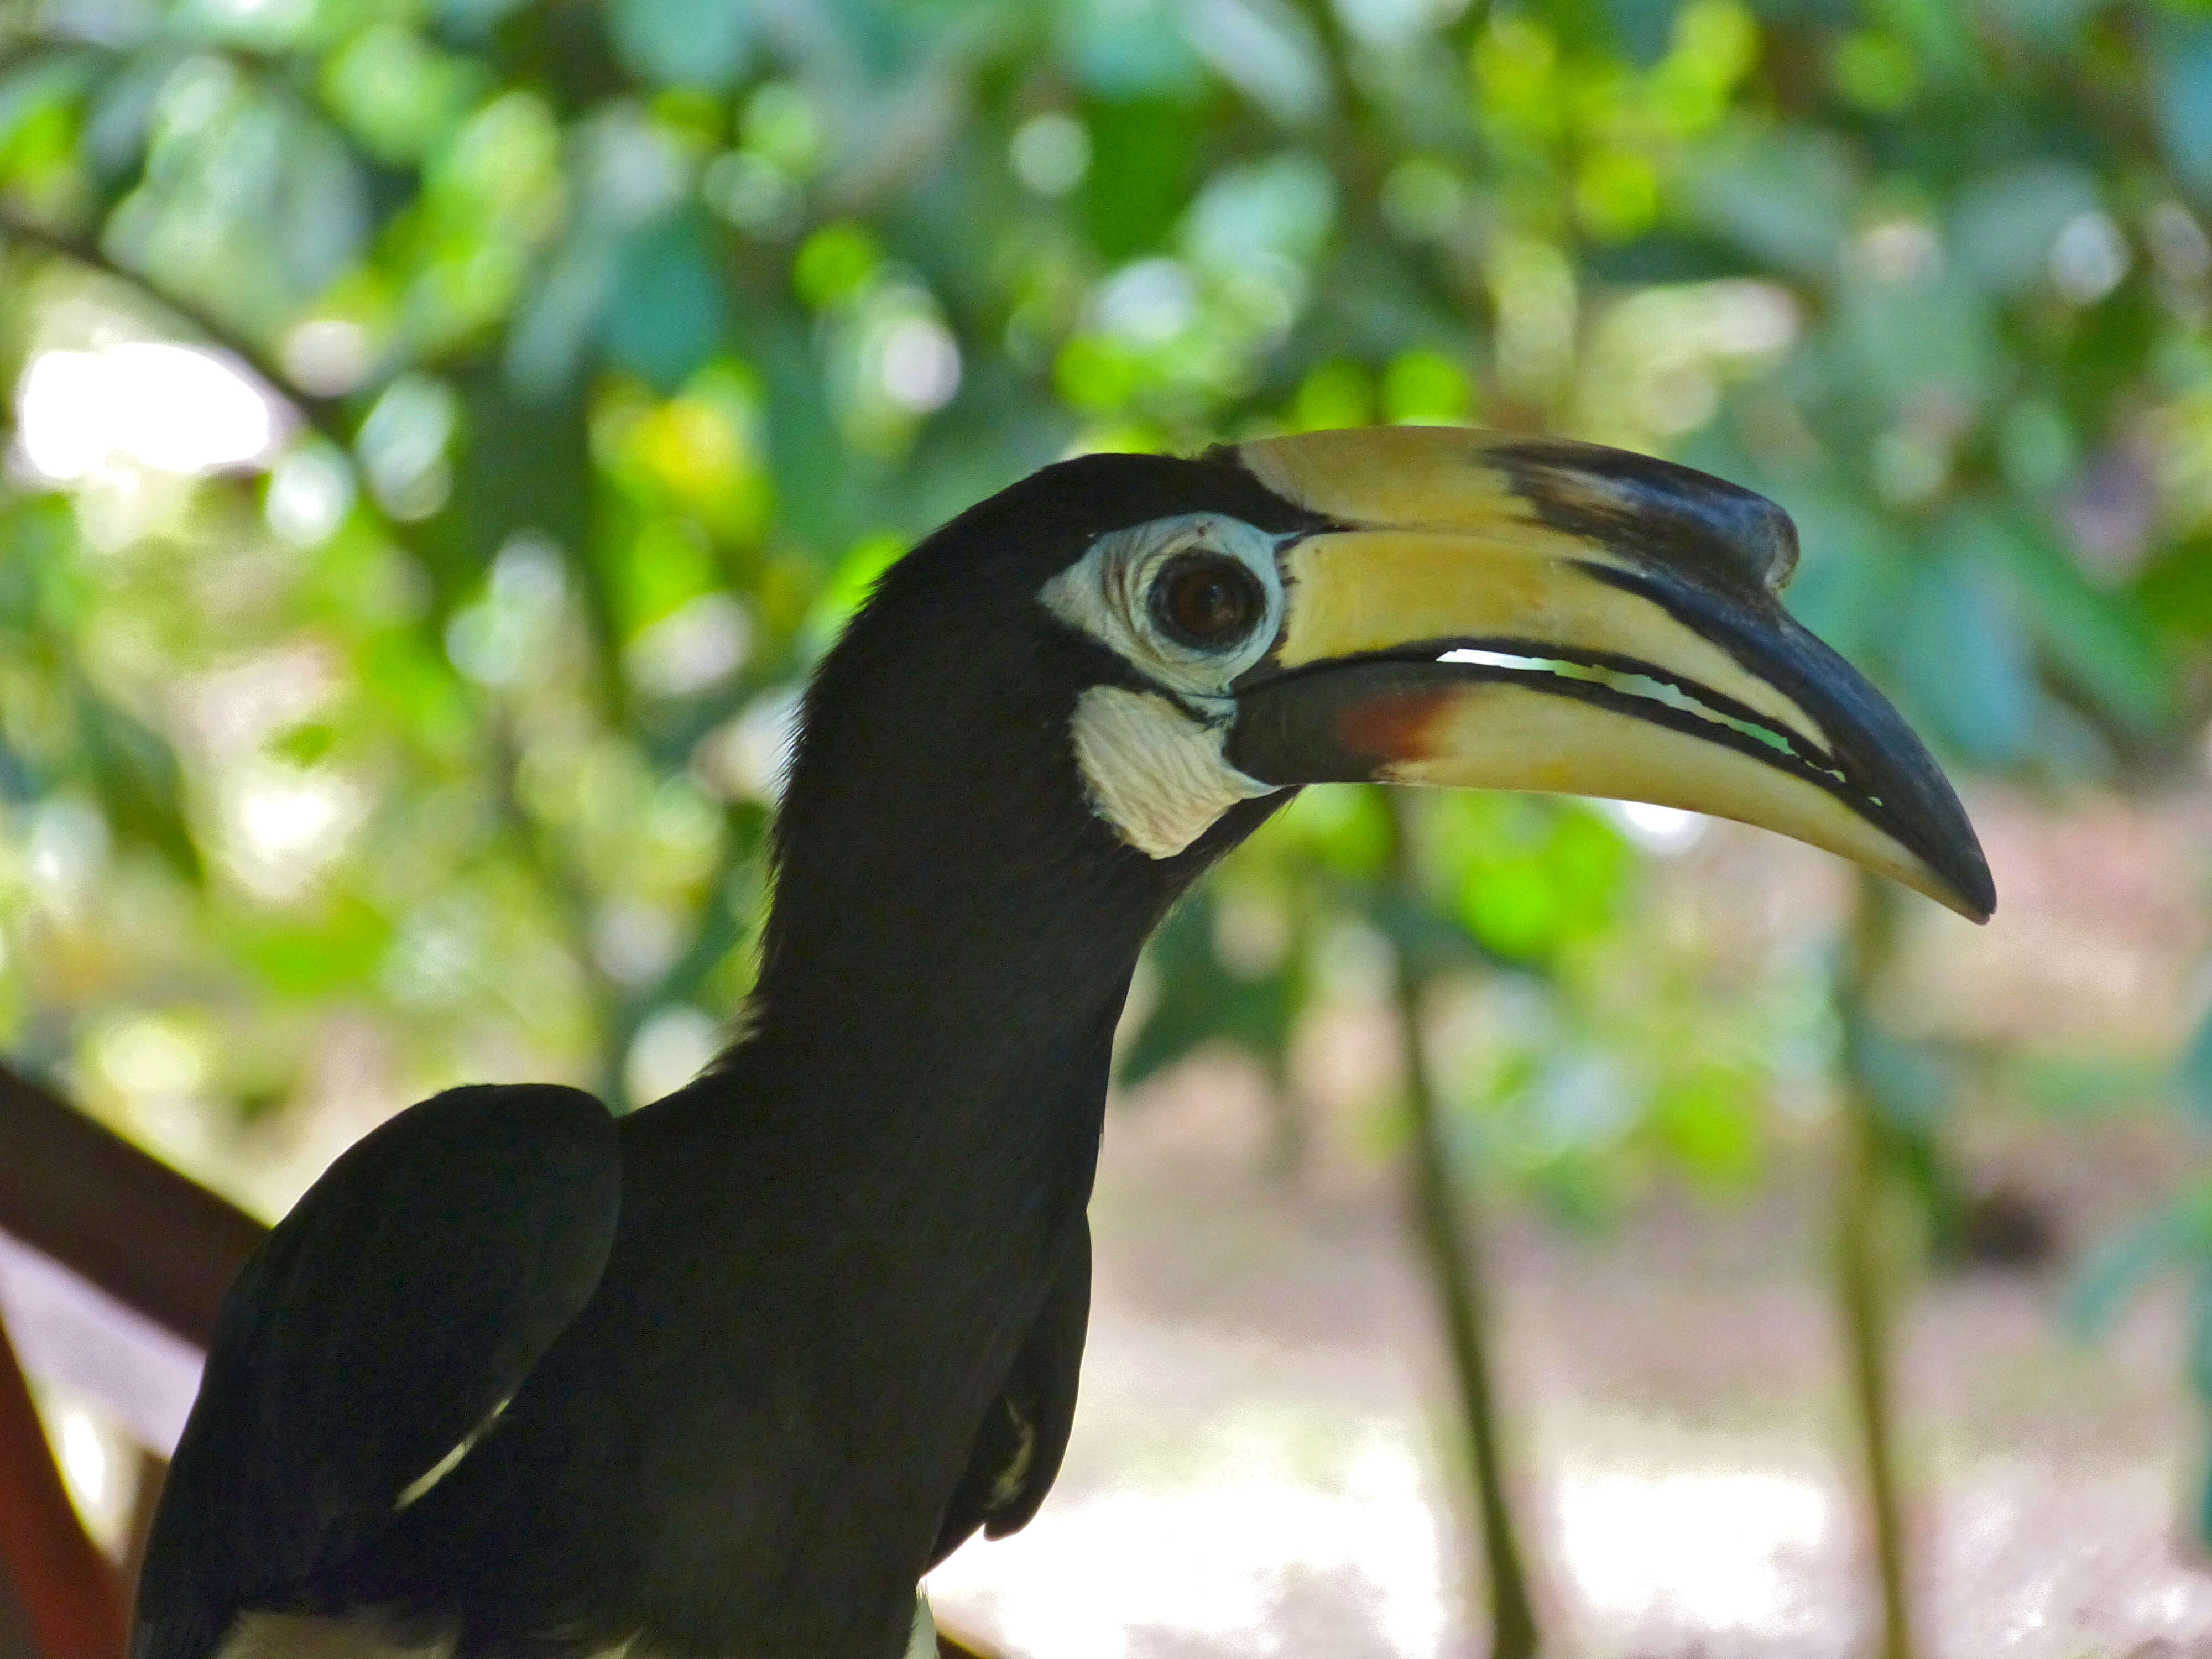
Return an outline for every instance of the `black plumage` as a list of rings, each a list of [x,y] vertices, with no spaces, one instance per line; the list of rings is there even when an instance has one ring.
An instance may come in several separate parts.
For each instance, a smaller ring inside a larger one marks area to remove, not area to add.
[[[202,1399],[176,1451],[143,1577],[137,1648],[143,1659],[191,1659],[210,1650],[235,1608],[344,1597],[347,1574],[387,1528],[407,1486],[489,1423],[596,1291],[617,1232],[621,1173],[615,1125],[592,1096],[553,1085],[456,1089],[393,1120],[350,1148],[259,1248],[229,1293],[212,1347]]]
[[[1115,1024],[1140,945],[1176,896],[1283,798],[1237,806],[1182,854],[1158,860],[1127,847],[1091,810],[1069,745],[1069,718],[1085,687],[1131,678],[1129,665],[1037,605],[1038,588],[1103,530],[1213,509],[1279,531],[1308,521],[1231,462],[1097,456],[1049,469],[963,515],[896,566],[816,677],[780,816],[775,895],[744,1039],[690,1087],[594,1133],[566,1090],[459,1091],[413,1108],[338,1163],[274,1236],[235,1289],[149,1558],[135,1659],[208,1659],[241,1610],[375,1613],[395,1635],[454,1639],[460,1652],[585,1656],[641,1636],[658,1653],[884,1659],[904,1644],[919,1575],[980,1527],[1003,1533],[1026,1522],[1053,1480],[1068,1432],[1089,1297],[1088,1200]],[[512,1395],[478,1444],[404,1508],[398,1499]]]

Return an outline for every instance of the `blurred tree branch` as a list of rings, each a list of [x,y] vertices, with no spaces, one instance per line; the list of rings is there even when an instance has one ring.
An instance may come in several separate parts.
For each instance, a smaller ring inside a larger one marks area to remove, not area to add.
[[[1856,873],[1852,910],[1838,991],[1846,1035],[1838,1154],[1838,1193],[1835,1237],[1836,1290],[1845,1346],[1848,1386],[1860,1460],[1861,1496],[1880,1596],[1879,1659],[1915,1659],[1910,1552],[1896,1447],[1893,1230],[1883,1224],[1894,1173],[1876,1086],[1859,1063],[1865,1048],[1856,1034],[1871,1017],[1870,999],[1894,951],[1898,891],[1884,879],[1863,871]]]
[[[130,269],[111,256],[94,237],[68,234],[34,223],[11,209],[0,206],[0,238],[60,257],[130,286],[185,325],[186,329],[245,365],[269,392],[294,410],[307,425],[343,451],[350,452],[352,438],[342,401],[307,392],[292,383],[276,360],[264,349],[215,316],[207,307],[167,289],[148,274]]]
[[[1494,1340],[1478,1214],[1471,1200],[1472,1180],[1456,1178],[1426,1053],[1424,1018],[1429,975],[1425,963],[1401,942],[1394,1003],[1404,1072],[1404,1091],[1412,1132],[1408,1151],[1414,1231],[1437,1299],[1458,1389],[1481,1528],[1492,1627],[1492,1659],[1531,1659],[1540,1645],[1535,1607],[1512,1510],[1496,1389]],[[1417,905],[1426,901],[1418,873],[1413,791],[1385,787],[1392,828],[1389,875],[1401,891]]]

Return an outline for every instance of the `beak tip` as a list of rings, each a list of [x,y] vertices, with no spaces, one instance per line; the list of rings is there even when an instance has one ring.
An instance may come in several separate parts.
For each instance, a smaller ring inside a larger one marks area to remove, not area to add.
[[[1993,919],[1997,902],[1994,886],[1984,868],[1980,884],[1966,895],[1968,906],[1960,913],[1977,926],[1985,926]]]
[[[1998,903],[1992,876],[1978,842],[1969,839],[1943,869],[1929,868],[1935,881],[1921,890],[1975,926],[1985,926],[1992,918]]]

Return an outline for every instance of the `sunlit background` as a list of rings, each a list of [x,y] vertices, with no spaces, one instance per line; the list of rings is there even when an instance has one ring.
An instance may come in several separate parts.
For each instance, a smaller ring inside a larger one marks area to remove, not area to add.
[[[932,1582],[943,1622],[1030,1659],[1471,1653],[1487,1626],[1461,1393],[1408,1197],[1415,1159],[1444,1164],[1490,1322],[1509,1497],[1557,1651],[1646,1659],[1866,1652],[1881,1607],[1856,1361],[1892,1376],[1905,1583],[1923,1653],[2148,1659],[2212,1645],[2202,1398],[2212,1387],[2212,1050],[2206,725],[2212,682],[2212,19],[2182,0],[45,0],[0,9],[0,365],[10,386],[0,500],[0,1038],[10,1060],[190,1175],[272,1218],[354,1138],[404,1103],[459,1080],[566,1079],[627,1108],[689,1079],[750,985],[765,827],[805,673],[878,573],[936,520],[1054,457],[1389,420],[1555,431],[1668,454],[1774,495],[1804,536],[1794,610],[1891,691],[1964,783],[2002,896],[1986,932],[1856,882],[1820,854],[1659,808],[1311,791],[1170,921],[1139,976],[1095,1209],[1099,1285],[1082,1410],[1060,1487],[1028,1533],[963,1550]],[[1,1238],[0,1297],[89,1528],[125,1551],[142,1475],[189,1403],[195,1356]],[[1890,1317],[1852,1327],[1844,1261],[1866,1267]]]

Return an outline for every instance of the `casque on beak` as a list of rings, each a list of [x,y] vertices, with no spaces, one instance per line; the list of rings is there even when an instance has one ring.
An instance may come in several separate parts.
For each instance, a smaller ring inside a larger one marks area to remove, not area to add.
[[[1225,757],[1253,780],[1280,785],[1358,780],[1570,793],[1648,802],[1739,819],[1820,847],[1898,880],[1978,922],[1994,911],[1995,889],[1975,834],[1946,778],[1902,718],[1858,673],[1784,612],[1778,596],[1796,561],[1795,526],[1765,498],[1687,468],[1601,447],[1454,428],[1395,428],[1306,434],[1246,443],[1237,456],[1269,489],[1329,520],[1330,527],[1288,541],[1279,556],[1287,599],[1282,630],[1267,656],[1241,677]]]

